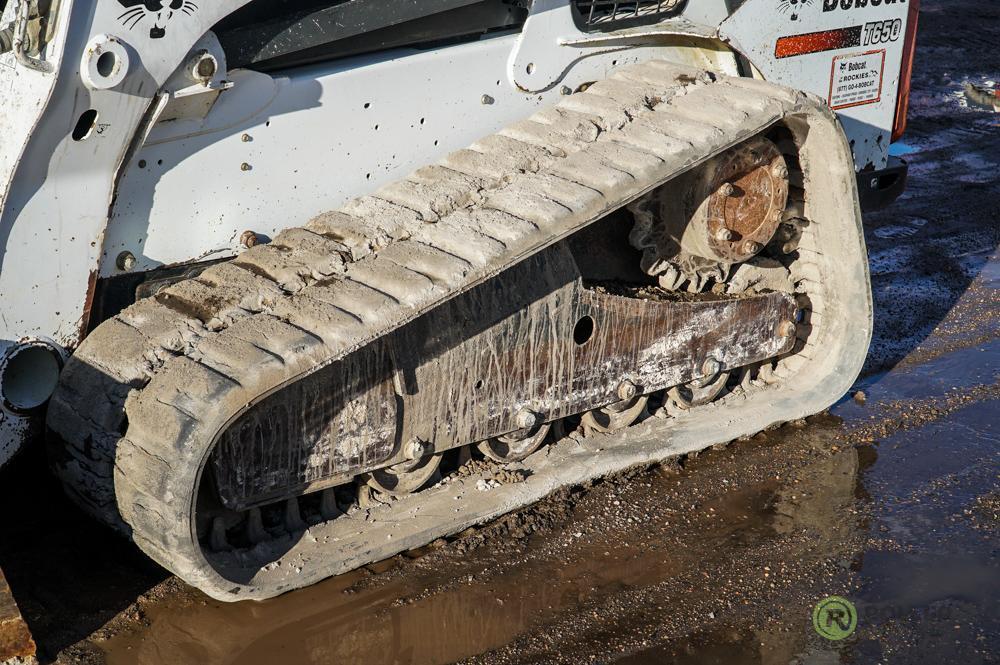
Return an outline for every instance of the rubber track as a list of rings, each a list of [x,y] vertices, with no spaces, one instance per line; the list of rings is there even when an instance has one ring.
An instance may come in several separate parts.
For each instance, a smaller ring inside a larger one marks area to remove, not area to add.
[[[661,62],[651,62],[624,69],[590,88],[381,189],[278,235],[271,244],[259,246],[136,304],[95,329],[70,360],[48,410],[54,465],[72,497],[91,514],[126,532],[156,561],[214,596],[232,599],[229,588],[208,566],[200,551],[192,519],[194,496],[214,438],[241,409],[261,395],[340,358],[571,233],[734,144],[758,134],[788,114],[822,111],[802,94],[758,81],[726,78]]]

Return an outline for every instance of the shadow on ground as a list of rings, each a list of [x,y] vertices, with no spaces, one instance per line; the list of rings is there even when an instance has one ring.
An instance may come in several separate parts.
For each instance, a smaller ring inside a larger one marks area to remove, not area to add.
[[[40,659],[45,662],[67,647],[87,637],[136,601],[137,597],[167,578],[167,573],[146,557],[133,545],[79,511],[65,496],[58,481],[48,473],[41,451],[33,450],[20,456],[5,469],[0,487],[0,505],[4,506],[4,534],[0,544],[0,563],[24,616],[38,643]]]

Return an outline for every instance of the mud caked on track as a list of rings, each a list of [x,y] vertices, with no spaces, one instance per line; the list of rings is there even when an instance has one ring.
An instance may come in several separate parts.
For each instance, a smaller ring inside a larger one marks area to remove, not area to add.
[[[762,81],[725,76],[656,60],[623,68],[549,108],[333,211],[138,302],[96,327],[68,361],[48,408],[52,465],[80,507],[128,536],[158,563],[216,599],[266,599],[455,533],[540,499],[554,490],[719,443],[822,410],[846,390],[861,366],[870,334],[871,309],[850,149],[833,113],[816,98]],[[480,494],[476,477],[431,487],[441,464],[471,445],[488,458],[513,464],[524,480]],[[629,260],[639,288],[596,288]],[[559,437],[575,415],[587,439]],[[622,248],[604,264],[589,247]],[[574,250],[581,237],[604,227],[609,232]],[[639,423],[650,410],[661,416],[655,426]],[[556,443],[539,450],[551,429]]]

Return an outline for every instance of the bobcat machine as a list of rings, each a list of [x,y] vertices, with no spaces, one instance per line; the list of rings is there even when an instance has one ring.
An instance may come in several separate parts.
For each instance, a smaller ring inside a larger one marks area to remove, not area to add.
[[[906,169],[887,155],[904,122],[918,0],[7,0],[0,28],[0,462],[25,446],[42,445],[72,501],[187,582],[220,600],[265,599],[458,532],[595,477],[676,457],[823,410],[845,393],[863,365],[872,328],[872,307],[859,200],[889,198],[901,190]]]

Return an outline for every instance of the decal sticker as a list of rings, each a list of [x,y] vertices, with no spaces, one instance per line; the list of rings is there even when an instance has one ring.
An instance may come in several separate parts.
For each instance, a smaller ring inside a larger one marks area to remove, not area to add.
[[[149,37],[153,39],[165,37],[167,24],[178,11],[191,16],[199,6],[191,0],[118,0],[119,4],[127,9],[118,18],[124,26],[131,30],[148,19],[151,24],[149,30]]]
[[[823,0],[823,12],[829,12],[839,10],[863,9],[867,7],[878,7],[884,5],[888,6],[899,3],[905,3],[907,0]]]
[[[799,19],[798,10],[812,4],[815,0],[778,0],[778,12],[782,14],[790,14],[790,20],[795,21]]]
[[[839,49],[896,42],[902,33],[902,23],[900,19],[888,19],[890,20],[870,22],[860,25],[811,33],[781,37],[777,41],[775,47],[775,55],[778,59]]]
[[[887,43],[896,41],[899,37],[902,31],[902,23],[901,19],[890,19],[890,20],[870,22],[865,24],[864,29],[863,45],[867,45]]]
[[[775,57],[779,59],[795,56],[845,48],[861,46],[862,25],[791,36],[782,37],[777,40],[775,47]]]
[[[835,56],[832,62],[831,80],[828,100],[830,107],[834,110],[879,102],[881,98],[882,78],[886,51],[882,49],[858,54]]]

